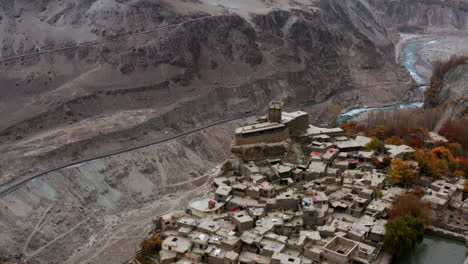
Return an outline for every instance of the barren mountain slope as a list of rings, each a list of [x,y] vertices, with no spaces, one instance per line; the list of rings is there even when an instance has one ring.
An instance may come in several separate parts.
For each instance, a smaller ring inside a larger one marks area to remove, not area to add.
[[[439,93],[435,99],[435,101],[441,104],[447,103],[445,111],[438,123],[436,130],[440,130],[447,120],[460,121],[458,120],[468,119],[466,113],[466,109],[468,109],[468,102],[467,98],[468,94],[468,64],[465,63],[451,70],[444,76],[443,85]],[[464,129],[468,132],[468,128]]]
[[[305,103],[317,103],[312,107],[306,108],[317,123],[328,119],[327,107],[333,102],[344,108],[355,105],[393,103],[410,98],[413,84],[405,70],[395,63],[393,42],[397,37],[378,21],[365,1],[324,0],[320,1],[255,1],[246,6],[245,2],[181,0],[162,1],[124,0],[24,1],[3,1],[0,5],[1,54],[3,58],[75,45],[82,46],[0,61],[0,111],[1,115],[0,162],[2,189],[41,170],[67,161],[162,138],[222,119],[246,113],[256,113],[272,99],[284,99],[289,106]],[[115,263],[134,250],[133,246],[145,235],[140,226],[147,222],[127,212],[141,206],[149,206],[145,219],[179,205],[179,199],[159,199],[164,195],[172,192],[182,200],[198,193],[209,178],[202,175],[226,157],[233,129],[238,123],[228,123],[198,134],[159,145],[66,169],[36,180],[0,199],[1,248],[9,255],[22,254],[31,263]],[[134,228],[141,234],[130,237],[128,230]],[[226,9],[217,3],[231,4]]]
[[[4,7],[3,25],[5,31],[14,32],[5,25],[10,24],[17,34],[3,34],[3,56],[13,56],[30,50],[28,44],[39,50],[63,46],[63,40],[57,41],[53,37],[69,27],[67,44],[77,44],[96,39],[113,39],[103,43],[6,61],[1,64],[0,78],[2,82],[0,109],[2,114],[0,148],[6,155],[1,158],[11,176],[2,178],[4,182],[26,173],[17,170],[28,168],[36,155],[44,155],[48,163],[86,156],[93,153],[147,140],[241,113],[252,112],[272,98],[282,97],[293,103],[320,102],[335,96],[335,101],[343,107],[368,103],[376,104],[400,101],[408,96],[409,76],[402,67],[393,63],[393,35],[380,25],[361,2],[344,1],[324,1],[311,5],[286,6],[284,10],[270,11],[266,5],[255,14],[247,15],[236,9],[240,15],[220,7],[196,1],[107,1],[67,2],[44,1],[36,3]],[[92,148],[70,147],[66,146],[78,142],[80,146],[88,146],[84,141],[93,141]],[[45,34],[27,35],[36,24]],[[326,120],[327,116],[318,116],[317,111],[310,111],[313,116]],[[115,40],[108,36],[128,34]],[[59,156],[52,156],[58,151],[46,154],[60,147]],[[33,166],[36,170],[44,166],[42,162]],[[163,27],[147,34],[143,31]],[[208,107],[218,111],[202,111]]]
[[[449,31],[464,31],[468,30],[468,3],[464,1],[446,0],[448,1],[438,0],[396,0],[392,1],[382,0],[369,0],[368,3],[381,13],[381,22],[386,24],[391,27],[397,28],[408,33],[415,32],[447,33]]]

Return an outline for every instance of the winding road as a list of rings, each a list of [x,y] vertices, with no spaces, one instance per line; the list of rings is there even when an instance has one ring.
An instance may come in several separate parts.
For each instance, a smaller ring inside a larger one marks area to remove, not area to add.
[[[182,22],[163,26],[150,29],[144,31],[134,32],[127,32],[116,35],[108,38],[95,41],[84,42],[84,43],[57,48],[41,50],[41,51],[32,52],[10,57],[0,58],[0,63],[19,59],[23,59],[29,57],[38,56],[46,54],[58,52],[84,47],[93,46],[113,42],[120,41],[124,39],[139,35],[143,35],[155,32],[159,30],[178,26],[199,20],[226,16],[228,15],[210,15],[192,19]]]
[[[151,146],[157,145],[193,134],[200,132],[213,127],[237,120],[243,119],[256,116],[261,113],[257,112],[258,113],[250,113],[222,120],[197,128],[169,137],[144,144],[138,145],[133,147],[123,148],[115,150],[95,156],[69,162],[46,170],[20,181],[13,184],[5,189],[0,191],[0,198],[1,198],[13,192],[27,183],[33,180],[54,172],[67,168],[88,162],[113,156],[128,152],[133,151]],[[383,83],[374,84],[346,89],[340,90],[339,92],[328,94],[324,101],[316,102],[308,102],[294,107],[286,108],[285,111],[291,111],[298,110],[303,108],[321,104],[326,102],[334,96],[350,91],[377,86],[384,84],[399,84],[402,82],[381,82]]]

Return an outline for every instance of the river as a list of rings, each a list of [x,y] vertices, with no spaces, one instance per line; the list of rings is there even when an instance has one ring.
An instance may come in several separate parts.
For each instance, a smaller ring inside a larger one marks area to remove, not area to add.
[[[409,253],[401,257],[394,260],[391,264],[463,264],[467,254],[467,248],[465,243],[458,241],[431,235],[425,235],[423,241],[415,247],[416,248]]]
[[[437,42],[437,40],[432,40],[430,41],[418,41],[405,44],[402,51],[403,57],[401,63],[410,73],[410,74],[417,84],[423,85],[420,87],[422,94],[427,86],[422,86],[430,81],[418,72],[416,68],[416,64],[418,60],[418,52],[425,46],[433,44]],[[406,109],[422,107],[424,103],[424,98],[421,102],[401,103],[393,105],[381,107],[357,108],[351,110],[345,113],[341,114],[338,120],[338,124],[350,120],[360,114],[366,112],[378,110],[393,110],[398,108],[402,108]]]

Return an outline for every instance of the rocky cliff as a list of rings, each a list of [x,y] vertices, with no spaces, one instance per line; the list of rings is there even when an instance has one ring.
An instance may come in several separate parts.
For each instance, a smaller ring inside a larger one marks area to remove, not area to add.
[[[440,103],[444,103],[450,100],[455,101],[463,97],[468,95],[468,64],[466,63],[454,68],[444,75],[443,84],[440,91],[437,96],[436,101]]]
[[[441,118],[436,127],[436,130],[439,130],[448,120],[452,120],[457,122],[464,119],[465,121],[468,117],[467,115],[468,103],[467,97],[468,95],[468,64],[465,63],[451,70],[445,75],[443,80],[443,84],[437,96],[434,101],[438,102],[440,104],[446,104],[447,106]]]
[[[247,2],[182,0],[178,1],[95,0],[43,1],[4,1],[0,5],[1,54],[0,67],[0,112],[2,117],[0,138],[2,189],[41,170],[64,162],[173,135],[221,119],[247,113],[256,113],[272,99],[284,99],[289,106],[306,103],[310,105],[307,109],[316,123],[328,120],[328,107],[333,103],[343,108],[366,104],[378,105],[397,102],[410,98],[413,84],[405,70],[395,63],[394,52],[395,31],[386,27],[366,1],[325,0],[321,1],[255,1]],[[10,256],[18,254],[30,263],[114,263],[132,252],[137,242],[141,240],[151,216],[184,205],[184,199],[200,193],[210,176],[204,174],[226,157],[233,129],[238,123],[227,123],[199,134],[142,150],[72,167],[36,180],[0,199],[1,248]]]
[[[460,1],[450,0],[446,1],[438,0],[396,0],[392,1],[380,0],[369,0],[369,4],[379,11],[382,16],[383,23],[407,33],[414,33],[431,32],[446,33],[449,31],[466,31],[468,28],[468,3]]]

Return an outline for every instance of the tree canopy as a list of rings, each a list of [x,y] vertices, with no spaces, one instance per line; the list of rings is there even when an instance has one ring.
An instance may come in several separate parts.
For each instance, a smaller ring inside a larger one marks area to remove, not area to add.
[[[416,244],[422,240],[424,234],[425,226],[424,220],[420,218],[417,218],[409,214],[399,216],[388,222],[385,226],[385,230],[384,247],[389,251],[399,256],[403,255],[406,251],[412,249]]]
[[[426,226],[432,222],[432,214],[431,209],[427,203],[423,201],[415,194],[411,193],[397,196],[392,205],[392,207],[389,213],[390,221],[400,216],[406,215],[408,214],[421,219],[425,222]]]
[[[143,240],[141,244],[142,254],[145,255],[149,255],[158,253],[161,249],[162,243],[162,239],[157,235],[155,235],[150,238],[151,239]]]
[[[406,186],[410,185],[417,175],[416,172],[409,163],[410,162],[404,161],[400,158],[396,158],[392,160],[391,165],[389,172],[390,178],[390,182],[394,184],[401,184]]]
[[[432,221],[432,211],[428,204],[420,199],[416,194],[405,194],[397,197],[393,203],[392,207],[389,213],[390,218],[385,227],[384,247],[391,252],[399,256],[415,246],[423,237],[425,226],[429,225]]]
[[[385,148],[384,147],[384,143],[377,138],[375,137],[373,137],[370,142],[366,144],[366,150],[370,151],[374,151],[379,153],[383,153]]]

